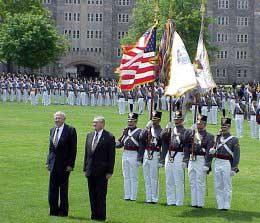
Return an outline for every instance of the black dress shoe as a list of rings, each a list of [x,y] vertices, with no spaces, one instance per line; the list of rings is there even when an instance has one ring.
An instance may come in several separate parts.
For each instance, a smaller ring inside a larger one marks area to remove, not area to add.
[[[222,211],[228,211],[228,209],[219,209]]]
[[[193,205],[190,207],[197,208],[199,207],[196,205],[193,206]]]
[[[59,216],[63,217],[67,217],[68,215],[68,213],[61,211],[59,212]]]
[[[197,208],[204,208],[201,206],[197,206]]]
[[[130,199],[123,199],[126,201],[130,201]]]
[[[49,213],[49,216],[59,216],[59,214],[57,213]]]
[[[157,204],[157,202],[153,202],[152,200],[151,204]]]

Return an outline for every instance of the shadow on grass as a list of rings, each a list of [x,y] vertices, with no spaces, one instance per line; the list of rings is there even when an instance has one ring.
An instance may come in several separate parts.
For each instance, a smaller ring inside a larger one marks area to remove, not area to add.
[[[82,220],[86,221],[90,221],[91,219],[86,217],[74,216],[68,216],[68,219],[75,220],[77,220],[84,221]]]
[[[233,210],[225,211],[221,211],[217,209],[211,208],[205,208],[203,209],[195,209],[184,211],[177,217],[184,217],[188,218],[188,217],[192,218],[197,217],[195,218],[213,217],[217,217],[225,219],[229,221],[240,222],[253,222],[254,220],[254,218],[259,218],[260,221],[260,212],[247,211]]]
[[[97,222],[99,221],[94,221],[89,218],[85,217],[75,216],[68,216],[68,219],[72,220],[81,221],[93,222]],[[119,222],[109,219],[109,218],[104,222],[109,223],[121,223],[123,222]]]

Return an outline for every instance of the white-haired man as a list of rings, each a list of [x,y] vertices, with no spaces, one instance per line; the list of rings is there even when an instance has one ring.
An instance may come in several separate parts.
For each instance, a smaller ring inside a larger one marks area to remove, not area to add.
[[[109,132],[104,129],[105,125],[105,120],[103,116],[98,116],[93,119],[93,127],[94,131],[86,135],[85,151],[83,171],[84,171],[88,181],[89,194],[91,209],[91,219],[99,221],[106,221],[106,198],[108,182],[113,173],[115,160],[115,139],[113,135]]]
[[[50,171],[49,192],[49,201],[50,211],[49,215],[54,216],[68,216],[69,205],[68,198],[68,193],[69,177],[70,173],[74,168],[77,150],[77,134],[75,128],[66,124],[65,123],[66,116],[63,112],[59,111],[54,114],[54,119],[55,125],[50,131],[49,153],[47,158],[46,167]],[[60,204],[58,203],[60,199]]]

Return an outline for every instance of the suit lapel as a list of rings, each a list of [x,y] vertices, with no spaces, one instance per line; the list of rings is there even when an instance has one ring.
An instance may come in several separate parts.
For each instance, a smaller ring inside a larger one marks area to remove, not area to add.
[[[88,146],[89,154],[93,153],[92,152],[92,144],[95,133],[96,132],[92,132],[89,138],[88,142]]]
[[[102,134],[95,149],[94,152],[103,144],[104,140],[104,132],[105,134],[104,129],[102,133]]]
[[[56,127],[53,127],[51,131],[50,139],[51,143],[52,145],[53,143],[53,138],[55,133]]]
[[[65,137],[66,137],[66,134],[68,130],[68,127],[65,123],[64,126],[59,140],[58,143],[57,147],[63,142]]]

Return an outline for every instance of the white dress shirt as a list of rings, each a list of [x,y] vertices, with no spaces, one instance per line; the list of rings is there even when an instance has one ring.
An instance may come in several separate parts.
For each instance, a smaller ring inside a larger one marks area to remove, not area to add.
[[[103,132],[103,130],[102,128],[99,132],[98,130],[98,136],[97,145]],[[92,143],[92,150],[93,148],[94,142],[96,135],[96,131],[95,131]]]
[[[53,142],[54,142],[57,132],[58,128],[59,129],[58,136],[58,143],[61,136],[62,132],[64,128],[64,124],[60,127],[56,127],[55,133],[53,137]]]

